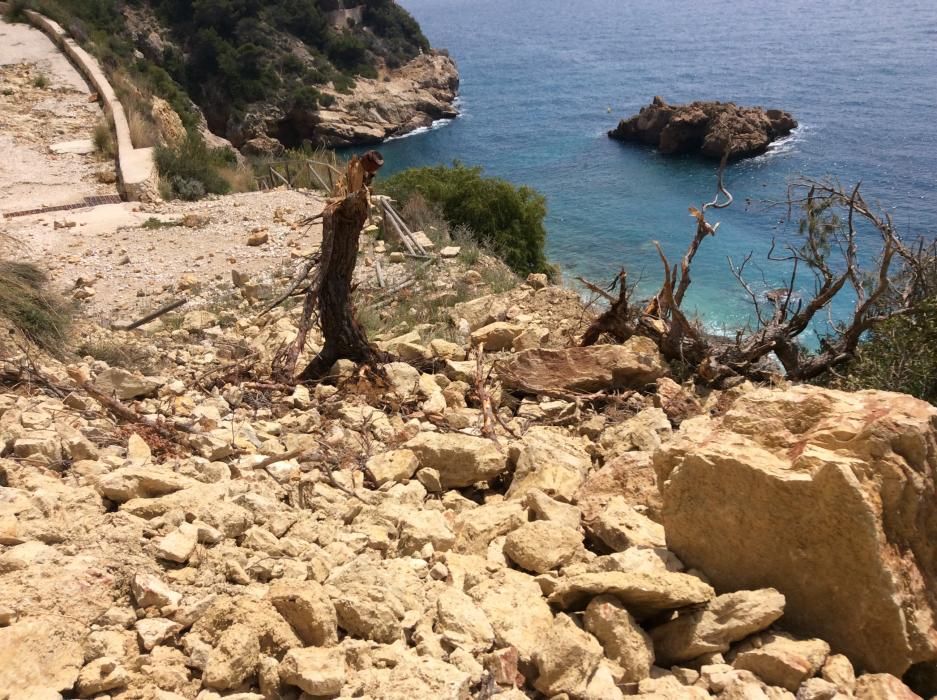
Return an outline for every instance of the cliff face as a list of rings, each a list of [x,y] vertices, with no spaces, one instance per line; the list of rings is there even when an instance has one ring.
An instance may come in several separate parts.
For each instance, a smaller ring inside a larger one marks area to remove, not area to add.
[[[304,139],[329,147],[379,143],[387,138],[403,135],[419,128],[428,126],[438,119],[454,118],[458,113],[453,104],[458,92],[459,76],[455,61],[442,53],[427,53],[419,56],[398,69],[386,70],[376,79],[358,79],[353,90],[346,95],[331,89],[324,91],[331,103],[328,107],[311,110],[293,109],[286,113],[273,114],[263,125],[265,131],[285,145],[297,145]]]
[[[236,3],[214,0],[217,11],[212,15],[183,3],[149,1],[124,8],[122,18],[126,38],[136,54],[151,65],[154,72],[162,69],[197,107],[196,113],[201,110],[210,130],[246,152],[270,153],[307,142],[328,146],[374,143],[456,115],[453,105],[459,81],[455,63],[445,54],[432,51],[417,22],[403,9],[389,0],[375,0],[362,5],[311,0],[300,5],[282,0],[259,3]]]
[[[617,128],[609,132],[609,137],[620,141],[645,143],[657,147],[662,154],[678,154],[698,152],[707,157],[720,158],[728,151],[730,160],[762,154],[776,140],[791,133],[798,125],[789,113],[774,109],[765,110],[759,107],[740,107],[732,103],[710,102],[695,102],[684,105],[669,105],[661,97],[655,97],[651,104],[642,108],[639,114],[620,122]]]

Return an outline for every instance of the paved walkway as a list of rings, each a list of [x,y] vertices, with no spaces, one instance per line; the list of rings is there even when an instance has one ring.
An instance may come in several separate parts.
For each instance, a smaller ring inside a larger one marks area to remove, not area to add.
[[[98,172],[114,172],[114,165],[93,153],[83,153],[92,139],[95,125],[103,119],[102,112],[89,88],[80,75],[45,34],[25,24],[9,24],[0,20],[0,212],[23,211],[78,203],[89,197],[117,194],[116,184],[101,183]]]

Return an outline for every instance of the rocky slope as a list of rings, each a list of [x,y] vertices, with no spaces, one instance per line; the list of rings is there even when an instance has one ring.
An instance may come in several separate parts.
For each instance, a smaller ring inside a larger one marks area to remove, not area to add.
[[[684,105],[669,105],[661,97],[655,97],[651,104],[641,109],[639,114],[620,122],[617,128],[609,132],[609,137],[620,141],[645,143],[656,147],[662,154],[700,153],[707,157],[719,159],[728,151],[731,160],[763,154],[774,141],[789,134],[797,127],[797,123],[790,114],[781,110],[743,107],[731,103],[711,102],[695,102]]]
[[[525,286],[463,302],[446,302],[452,326],[417,327],[379,341],[402,359],[374,375],[341,361],[319,386],[286,387],[256,381],[278,347],[293,336],[298,309],[257,316],[244,301],[228,320],[202,309],[128,334],[85,325],[87,339],[125,352],[108,360],[86,357],[68,369],[51,358],[7,356],[0,408],[0,656],[22,660],[0,666],[0,698],[57,697],[272,700],[278,698],[558,698],[606,700],[634,694],[650,698],[916,698],[898,675],[930,694],[928,674],[934,667],[937,409],[907,397],[874,392],[849,394],[808,387],[757,388],[747,385],[703,396],[674,382],[653,346],[638,338],[622,346],[568,347],[588,320],[575,294],[534,276]],[[93,386],[124,403],[141,422],[116,421],[83,387]]]

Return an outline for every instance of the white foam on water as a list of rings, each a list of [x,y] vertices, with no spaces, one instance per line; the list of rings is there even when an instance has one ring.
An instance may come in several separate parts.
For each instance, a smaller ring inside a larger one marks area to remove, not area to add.
[[[799,124],[789,135],[778,140],[770,144],[766,152],[752,160],[756,162],[765,160],[771,157],[786,154],[795,150],[798,144],[806,139],[806,134],[810,129],[806,124]]]
[[[461,108],[461,99],[458,95],[453,102],[453,105],[459,112],[456,117],[435,120],[428,126],[418,128],[405,134],[390,137],[385,139],[385,142],[395,141],[431,132],[444,127],[464,116],[464,112]]]

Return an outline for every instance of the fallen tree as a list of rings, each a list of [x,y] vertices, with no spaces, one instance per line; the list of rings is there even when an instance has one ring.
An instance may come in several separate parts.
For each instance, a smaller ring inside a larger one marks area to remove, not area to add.
[[[890,215],[871,207],[861,195],[859,184],[847,191],[833,181],[801,180],[790,186],[786,204],[790,216],[798,208],[804,210],[800,222],[801,244],[772,245],[767,260],[787,264],[790,270],[785,287],[759,293],[745,276],[753,255],[749,254],[738,265],[729,257],[729,269],[753,305],[753,321],[730,337],[718,337],[705,333],[699,324],[690,320],[683,305],[690,284],[693,260],[705,239],[716,234],[718,223],[712,225],[706,218],[708,210],[728,207],[733,200],[723,184],[725,159],[719,171],[719,194],[714,200],[691,212],[696,219],[696,232],[679,266],[672,266],[655,241],[665,274],[661,288],[648,302],[633,304],[635,290],[627,284],[627,273],[623,270],[607,291],[583,279],[586,286],[606,299],[610,304],[580,339],[583,346],[594,344],[605,335],[621,343],[636,335],[650,337],[668,360],[685,364],[699,379],[714,385],[727,385],[745,378],[762,381],[777,375],[780,368],[788,379],[800,381],[813,379],[851,360],[864,334],[877,325],[892,318],[916,313],[922,302],[934,294],[935,282],[929,274],[935,260],[935,246],[919,240],[912,244],[903,242]],[[810,351],[799,339],[843,292],[854,296],[852,313],[821,338],[817,351]],[[860,255],[860,242],[874,236],[880,245],[874,268],[864,268]],[[814,292],[808,299],[798,291],[805,288],[804,275],[812,280]]]

